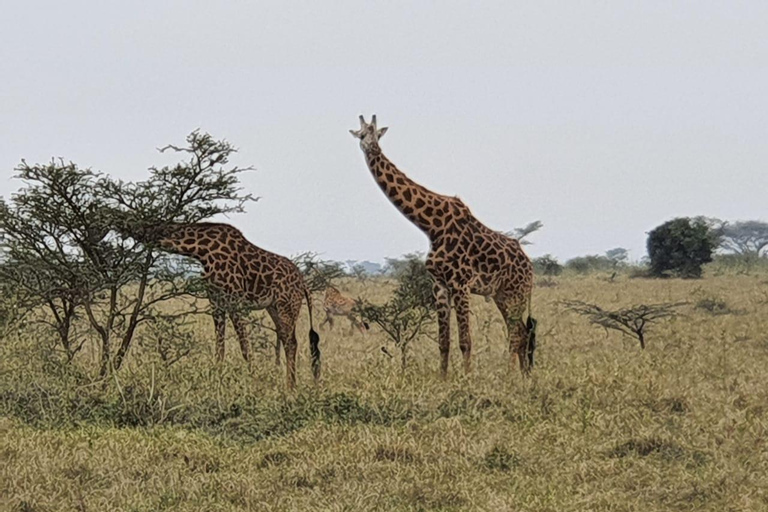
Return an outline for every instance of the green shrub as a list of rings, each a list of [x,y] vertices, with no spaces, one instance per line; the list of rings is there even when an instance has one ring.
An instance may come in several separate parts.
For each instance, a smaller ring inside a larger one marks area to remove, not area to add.
[[[650,259],[650,266],[652,274],[657,277],[666,277],[671,275],[686,278],[700,278],[702,273],[702,265],[711,261],[713,252],[719,243],[717,234],[703,219],[678,218],[669,221],[659,226],[650,232],[647,241],[647,248]]]

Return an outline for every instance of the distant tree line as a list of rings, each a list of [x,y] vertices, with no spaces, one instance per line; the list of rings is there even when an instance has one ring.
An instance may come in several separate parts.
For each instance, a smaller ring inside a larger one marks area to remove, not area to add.
[[[691,218],[685,217],[672,219],[649,231],[647,241],[647,257],[637,263],[630,263],[628,250],[619,246],[603,253],[574,257],[562,263],[555,257],[549,254],[533,259],[536,274],[542,276],[559,276],[565,271],[577,274],[588,274],[598,272],[612,273],[624,270],[632,270],[639,276],[696,278],[701,276],[703,265],[714,261],[725,267],[741,268],[747,271],[756,265],[768,261],[768,222],[754,220],[729,222],[702,216]],[[347,261],[347,274],[359,277],[381,275],[396,278],[413,258],[425,258],[423,253],[413,253],[397,258],[386,258],[384,265],[366,262]],[[534,221],[524,227],[505,232],[507,236],[515,237],[524,245],[530,245],[527,236],[543,227],[541,221]]]

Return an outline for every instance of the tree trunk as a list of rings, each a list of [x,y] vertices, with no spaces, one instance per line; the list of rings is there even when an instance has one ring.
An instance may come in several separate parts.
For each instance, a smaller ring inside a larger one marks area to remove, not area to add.
[[[109,335],[107,332],[106,335],[102,335],[101,360],[101,364],[99,374],[100,377],[105,377],[109,372],[110,356],[110,352],[111,352]]]
[[[148,272],[152,262],[152,253],[148,251],[143,270],[143,274],[140,282],[135,304],[130,318],[128,326],[114,360],[114,369],[119,370],[130,347],[135,330],[138,324],[139,316],[143,304],[148,278]]]

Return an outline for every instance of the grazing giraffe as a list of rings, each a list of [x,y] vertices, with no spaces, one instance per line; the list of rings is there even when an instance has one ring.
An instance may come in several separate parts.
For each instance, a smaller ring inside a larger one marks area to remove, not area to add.
[[[369,125],[360,115],[360,130],[349,130],[360,142],[369,169],[380,188],[401,213],[428,236],[431,244],[426,265],[434,280],[434,289],[438,318],[441,376],[446,377],[448,368],[450,344],[450,316],[452,303],[455,307],[459,329],[459,345],[462,352],[465,372],[470,372],[471,348],[469,294],[491,297],[505,320],[512,365],[515,354],[523,374],[529,373],[532,366],[535,347],[535,321],[530,315],[530,304],[533,285],[533,265],[518,241],[488,228],[472,215],[471,211],[459,198],[437,194],[411,180],[382,153],[378,142],[388,128],[378,129],[375,114]],[[528,321],[522,320],[527,308]]]
[[[213,309],[212,313],[217,339],[217,356],[220,361],[224,358],[224,340],[227,314],[229,315],[238,336],[243,356],[246,360],[250,359],[249,344],[244,323],[238,311],[230,305],[244,300],[257,309],[266,309],[274,324],[277,335],[276,356],[279,363],[279,348],[282,343],[286,358],[287,386],[293,388],[296,380],[295,367],[297,345],[295,326],[303,301],[307,300],[310,322],[309,340],[313,374],[316,381],[320,378],[319,336],[312,327],[312,305],[310,295],[301,272],[293,262],[287,258],[264,250],[249,242],[238,229],[226,224],[210,223],[177,224],[168,223],[146,227],[131,226],[121,231],[143,243],[155,243],[166,251],[194,258],[201,262],[204,268],[203,278],[210,286],[209,296]]]
[[[328,323],[330,329],[333,329],[334,323],[333,316],[342,316],[348,318],[352,327],[357,328],[363,335],[370,327],[367,322],[358,320],[357,315],[354,310],[356,304],[355,300],[345,296],[335,287],[328,285],[325,291],[325,296],[323,306],[326,314],[326,318],[320,326],[321,327]]]

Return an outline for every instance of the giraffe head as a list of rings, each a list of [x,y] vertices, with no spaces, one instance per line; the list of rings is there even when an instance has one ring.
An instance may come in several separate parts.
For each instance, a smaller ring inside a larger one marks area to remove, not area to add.
[[[360,123],[360,130],[349,130],[352,135],[360,140],[360,146],[362,150],[366,152],[371,151],[380,151],[378,141],[386,132],[388,128],[384,127],[380,129],[377,128],[376,114],[372,115],[371,124],[366,123],[364,118],[361,114],[359,117]]]
[[[113,229],[124,236],[126,236],[144,244],[158,244],[165,238],[170,235],[173,230],[171,224],[165,223],[160,223],[139,219],[128,213],[120,211],[113,211],[111,220]]]

